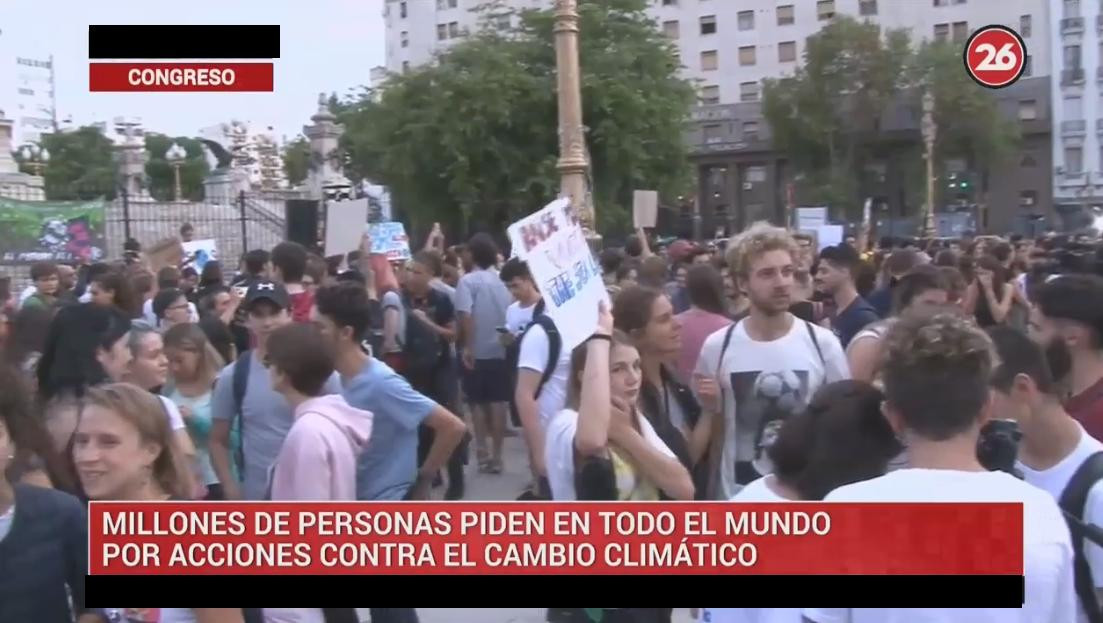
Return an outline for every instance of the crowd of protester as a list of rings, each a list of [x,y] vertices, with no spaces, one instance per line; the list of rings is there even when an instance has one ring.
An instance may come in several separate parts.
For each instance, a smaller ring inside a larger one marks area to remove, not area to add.
[[[506,257],[487,233],[449,248],[438,226],[408,261],[392,261],[368,251],[323,259],[293,241],[243,254],[235,271],[209,260],[202,268],[150,267],[135,244],[122,262],[73,267],[43,262],[31,267],[32,284],[20,293],[3,284],[0,393],[0,563],[19,572],[0,574],[0,621],[208,623],[356,620],[348,609],[268,609],[168,608],[90,610],[83,607],[87,541],[84,505],[88,500],[463,500],[466,473],[529,472],[532,482],[517,499],[940,502],[1002,501],[1023,503],[1026,601],[1022,609],[695,608],[706,623],[1099,621],[1103,581],[1103,550],[1075,526],[1103,522],[1103,247],[1086,237],[973,237],[951,240],[853,240],[818,250],[813,237],[758,223],[728,241],[658,245],[642,231],[599,257],[611,303],[601,303],[594,333],[576,348],[567,348],[526,262]],[[1016,421],[1023,439],[1017,462],[1000,472],[978,455],[993,421]],[[670,621],[670,609],[604,609],[605,621]],[[507,465],[503,445],[515,433],[528,449],[527,465]],[[414,609],[372,609],[373,623],[417,621]],[[547,617],[553,623],[589,620],[591,609],[552,608]]]

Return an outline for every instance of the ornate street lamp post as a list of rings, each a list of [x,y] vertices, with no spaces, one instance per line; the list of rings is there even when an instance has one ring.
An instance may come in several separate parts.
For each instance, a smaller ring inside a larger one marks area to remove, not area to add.
[[[596,249],[600,247],[600,237],[596,228],[596,217],[587,187],[587,175],[588,165],[582,111],[578,38],[579,34],[579,19],[577,0],[556,0],[555,11],[556,20],[554,29],[557,61],[558,116],[560,156],[557,167],[561,177],[561,195],[568,197],[581,220],[592,247]]]
[[[937,128],[933,117],[935,102],[930,90],[925,90],[922,100],[923,117],[921,124],[921,131],[925,143],[926,161],[926,200],[924,230],[924,235],[929,238],[936,236],[937,232],[935,220],[934,204],[935,200],[934,150]]]
[[[186,151],[176,143],[173,143],[166,153],[166,159],[172,167],[174,172],[174,201],[179,201],[182,193],[181,186],[180,170],[187,157]]]
[[[50,155],[47,149],[37,144],[26,144],[21,148],[20,153],[22,159],[31,169],[33,174],[37,176],[41,176],[43,170],[49,161]]]

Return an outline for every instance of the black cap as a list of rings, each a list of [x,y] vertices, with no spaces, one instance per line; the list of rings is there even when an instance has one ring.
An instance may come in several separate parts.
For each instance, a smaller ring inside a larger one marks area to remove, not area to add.
[[[244,306],[248,309],[252,308],[254,304],[260,301],[267,301],[272,303],[281,309],[290,309],[290,297],[285,287],[281,284],[273,281],[263,280],[260,280],[250,283],[244,300]]]

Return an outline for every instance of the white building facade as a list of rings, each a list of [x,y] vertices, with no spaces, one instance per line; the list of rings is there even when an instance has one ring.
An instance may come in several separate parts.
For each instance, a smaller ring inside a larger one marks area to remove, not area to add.
[[[1092,0],[1052,0],[1052,19],[1049,25],[1053,63],[1053,161],[1055,166],[1054,193],[1058,211],[1070,212],[1103,205],[1103,15],[1099,2]]]

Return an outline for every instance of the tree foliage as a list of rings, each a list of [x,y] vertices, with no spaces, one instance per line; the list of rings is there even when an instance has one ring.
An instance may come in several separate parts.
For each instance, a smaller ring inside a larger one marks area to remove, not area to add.
[[[535,211],[558,193],[558,132],[553,10],[520,12],[519,26],[510,32],[482,30],[440,55],[436,62],[390,78],[380,91],[343,104],[339,117],[347,128],[341,144],[348,157],[348,174],[388,185],[399,207],[417,223],[475,221],[489,226]],[[592,190],[601,230],[619,229],[628,223],[632,190],[655,187],[668,197],[683,191],[689,178],[683,130],[695,93],[690,83],[678,77],[675,49],[646,15],[646,0],[582,0],[580,50],[583,113],[592,172]]]
[[[290,185],[294,187],[304,182],[308,176],[310,159],[310,142],[304,137],[300,136],[284,146],[283,157],[283,169]]]
[[[49,161],[42,171],[47,200],[86,200],[101,197],[114,198],[116,186],[115,166],[112,155],[112,142],[95,126],[86,126],[70,132],[46,134],[41,138],[41,144],[49,153]],[[32,168],[26,163],[20,162],[21,170],[30,173]]]
[[[172,164],[166,159],[166,153],[174,142],[186,152],[186,157],[180,168],[181,192],[180,200],[200,201],[204,196],[203,182],[209,172],[209,166],[201,143],[196,139],[184,137],[170,137],[162,134],[150,133],[145,135],[145,147],[149,157],[145,167],[150,195],[159,200],[170,201],[174,198],[175,175]]]
[[[924,147],[916,129],[901,134],[902,126],[885,128],[883,122],[909,112],[916,121],[922,117],[921,96],[928,86],[935,97],[935,119],[938,126],[936,166],[948,158],[965,158],[975,170],[982,170],[1008,153],[1018,140],[1017,125],[1000,117],[994,96],[971,81],[961,67],[961,51],[948,43],[924,43],[914,48],[906,31],[895,30],[882,33],[876,25],[841,16],[807,40],[804,61],[791,78],[765,81],[763,110],[773,132],[775,148],[787,155],[801,182],[798,189],[803,200],[841,207],[841,216],[858,219],[867,166],[891,153],[911,176],[922,176],[922,167],[914,166]]]

